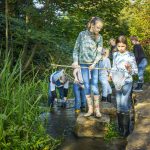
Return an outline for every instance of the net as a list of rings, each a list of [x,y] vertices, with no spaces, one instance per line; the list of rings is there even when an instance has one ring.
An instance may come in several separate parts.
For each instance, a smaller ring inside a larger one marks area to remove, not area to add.
[[[125,78],[126,80],[125,75],[125,71],[121,70],[113,70],[111,71],[112,75],[112,80],[114,84],[116,90],[121,90],[123,86],[125,83]]]

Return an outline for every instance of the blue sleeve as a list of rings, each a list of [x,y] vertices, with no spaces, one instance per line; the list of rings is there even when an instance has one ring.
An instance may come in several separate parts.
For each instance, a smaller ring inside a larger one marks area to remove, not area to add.
[[[110,73],[111,69],[110,71],[111,67],[111,63],[109,58],[107,58],[107,67],[106,68],[110,69],[106,71],[108,71],[108,73]]]
[[[109,57],[107,60],[107,68],[110,68],[111,70],[111,65]]]
[[[60,77],[64,75],[63,70],[59,71],[58,71],[53,75],[52,80],[56,82],[59,78],[60,80]]]

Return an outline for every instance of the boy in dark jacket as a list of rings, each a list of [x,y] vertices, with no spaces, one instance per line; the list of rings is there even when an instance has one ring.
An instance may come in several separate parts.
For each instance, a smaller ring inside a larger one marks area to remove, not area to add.
[[[146,67],[148,63],[142,47],[138,40],[139,39],[135,36],[131,36],[130,38],[131,42],[134,46],[133,47],[133,52],[135,56],[137,65],[138,67],[138,83],[136,88],[134,89],[133,90],[133,91],[138,92],[143,91],[142,88],[144,81],[144,72]]]

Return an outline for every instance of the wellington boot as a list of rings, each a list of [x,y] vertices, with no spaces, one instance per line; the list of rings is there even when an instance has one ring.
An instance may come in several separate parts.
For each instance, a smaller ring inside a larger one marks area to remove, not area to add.
[[[89,116],[93,115],[93,102],[90,96],[89,98],[87,98],[88,112],[85,114],[84,115],[85,117],[89,117]]]
[[[110,102],[111,104],[111,94],[108,94],[107,98],[107,102]]]
[[[97,118],[99,118],[103,115],[100,113],[100,102],[99,98],[95,98],[94,101],[95,117]]]

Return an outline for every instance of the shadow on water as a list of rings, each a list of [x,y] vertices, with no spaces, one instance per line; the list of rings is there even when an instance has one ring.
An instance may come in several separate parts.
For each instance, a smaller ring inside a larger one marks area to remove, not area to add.
[[[45,124],[46,130],[47,128],[47,133],[56,138],[61,138],[63,135],[64,139],[62,145],[59,149],[60,150],[96,150],[100,149],[105,150],[125,150],[126,142],[125,140],[121,139],[115,139],[108,143],[107,143],[101,138],[80,138],[75,136],[73,131],[76,119],[73,106],[74,104],[73,100],[70,100],[67,105],[67,108],[64,109],[64,108],[59,107],[59,103],[55,104],[53,111],[49,113],[45,113],[41,114],[41,118],[47,118],[47,120]]]

